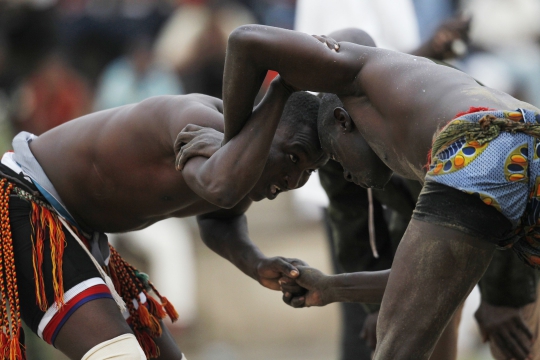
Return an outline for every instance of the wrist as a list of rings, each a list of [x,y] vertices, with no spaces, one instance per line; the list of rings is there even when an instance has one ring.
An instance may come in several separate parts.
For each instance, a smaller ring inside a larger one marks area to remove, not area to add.
[[[263,267],[264,263],[267,259],[268,258],[261,254],[255,254],[249,261],[249,269],[251,269],[247,272],[248,276],[249,276],[255,280],[260,283],[261,281],[261,276],[259,272],[259,268]]]
[[[337,293],[337,288],[335,287],[336,275],[327,275],[321,279],[320,283],[321,283],[320,289],[322,306],[324,306],[338,301],[339,296]]]

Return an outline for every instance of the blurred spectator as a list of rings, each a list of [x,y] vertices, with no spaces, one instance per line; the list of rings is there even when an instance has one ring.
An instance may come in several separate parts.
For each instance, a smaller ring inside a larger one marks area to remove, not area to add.
[[[518,98],[536,106],[540,106],[540,51],[539,43],[540,35],[540,23],[538,19],[540,15],[540,3],[536,0],[518,0],[510,2],[502,0],[463,0],[464,11],[473,15],[473,21],[471,27],[471,41],[476,48],[475,52],[460,65],[467,72],[489,86],[511,94]],[[498,24],[508,24],[508,26],[498,26]]]
[[[59,53],[53,53],[45,58],[37,69],[27,78],[22,83],[17,91],[14,113],[14,126],[17,131],[27,131],[39,135],[48,130],[65,122],[86,114],[91,110],[91,94],[87,85],[83,79],[70,67]]]
[[[200,0],[196,1],[183,1],[183,3],[170,17],[156,41],[156,51],[158,59],[174,68],[180,75],[187,93],[197,92],[221,98],[222,94],[222,81],[226,47],[229,34],[238,26],[255,21],[251,13],[236,1],[230,1],[216,2]]]
[[[56,31],[57,12],[54,6],[55,0],[9,0],[0,2],[0,87],[8,92],[13,91],[19,81],[29,75],[49,52],[58,45],[58,39]]]
[[[59,11],[62,16],[58,26],[60,40],[66,50],[70,60],[77,70],[89,79],[93,86],[107,64],[122,54],[128,43],[133,39],[140,36],[147,36],[153,39],[172,10],[170,0],[59,0]]]
[[[126,55],[114,61],[105,69],[96,92],[94,110],[102,110],[127,104],[139,102],[149,97],[160,95],[178,95],[183,93],[183,89],[175,73],[155,61],[152,51],[151,39],[147,37],[138,37],[132,42]]]
[[[4,92],[0,89],[0,155],[7,151],[11,149],[11,141],[13,137],[13,133],[11,124],[9,120],[9,102],[7,97]]]
[[[327,34],[333,31],[349,27],[355,27],[360,28],[371,35],[378,47],[387,48],[407,52],[417,48],[420,44],[419,32],[414,7],[411,0],[342,0],[338,2],[330,0],[297,0],[295,29],[311,34]]]
[[[1,79],[4,72],[7,66],[7,56],[6,52],[7,48],[7,45],[0,31],[0,154],[4,154],[3,153],[11,148],[11,140],[13,136],[11,126],[9,119],[9,115],[10,103],[7,94],[3,88]]]
[[[295,14],[295,10],[296,0],[254,0],[250,2],[253,10],[258,19],[262,24],[277,27],[292,29],[294,28]]]
[[[433,35],[442,22],[456,14],[456,10],[459,0],[440,0],[436,1],[428,0],[412,0],[416,15],[421,43],[422,42],[428,41]]]

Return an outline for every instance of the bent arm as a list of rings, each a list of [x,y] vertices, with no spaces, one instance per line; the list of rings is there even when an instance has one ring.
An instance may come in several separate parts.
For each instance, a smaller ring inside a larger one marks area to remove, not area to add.
[[[249,238],[246,217],[243,213],[252,201],[244,201],[232,210],[220,210],[209,214],[201,215],[197,217],[201,237],[206,245],[212,250],[229,261],[245,274],[257,281],[262,285],[273,290],[280,290],[279,279],[283,277],[294,278],[299,275],[299,270],[292,264],[303,264],[301,260],[278,257],[267,258]]]
[[[197,216],[197,220],[201,237],[204,243],[212,250],[219,255],[232,263],[245,274],[258,281],[257,270],[257,264],[265,257],[255,244],[252,243],[248,235],[247,220],[245,214],[238,214],[223,212],[217,212],[209,214]]]
[[[222,147],[209,158],[197,157],[192,159],[187,162],[182,172],[185,180],[192,190],[207,201],[222,208],[232,208],[248,194],[260,177],[264,168],[275,132],[277,127],[284,107],[291,92],[278,80],[274,80],[262,102],[256,107],[242,131],[231,141]]]
[[[307,90],[329,92],[339,94],[353,94],[358,92],[355,80],[366,56],[373,52],[373,48],[358,48],[354,50],[349,46],[342,46],[339,52],[333,51],[313,37],[304,33],[265,26],[255,25],[247,25],[238,28],[229,36],[224,75],[224,91],[225,143],[241,131],[250,115],[254,100],[267,71],[272,70],[276,71],[293,87]]]

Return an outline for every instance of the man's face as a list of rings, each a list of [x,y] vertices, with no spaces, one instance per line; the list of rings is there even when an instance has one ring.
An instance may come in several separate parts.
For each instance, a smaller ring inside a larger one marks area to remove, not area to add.
[[[259,201],[265,198],[272,200],[276,198],[279,193],[301,187],[308,181],[310,174],[327,162],[328,158],[321,149],[317,148],[318,143],[316,135],[307,130],[295,132],[286,125],[280,125],[276,131],[265,167],[259,180],[248,196],[252,201]]]
[[[330,158],[340,163],[344,169],[344,176],[347,180],[352,182],[365,188],[371,188],[382,189],[389,180],[393,173],[375,153],[365,140],[356,127],[349,131],[345,131],[336,121],[324,135],[325,139],[323,146],[324,151],[329,154]]]

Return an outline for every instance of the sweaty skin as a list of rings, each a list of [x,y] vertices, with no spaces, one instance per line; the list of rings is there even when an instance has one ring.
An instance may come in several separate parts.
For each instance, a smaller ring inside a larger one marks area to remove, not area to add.
[[[231,208],[243,201],[260,200],[267,197],[271,181],[279,181],[280,176],[290,178],[290,186],[286,190],[302,185],[307,179],[302,168],[317,167],[314,160],[306,158],[304,162],[295,167],[287,163],[281,164],[284,168],[281,174],[269,174],[258,182],[266,161],[272,140],[264,136],[262,150],[256,153],[239,150],[217,152],[212,159],[195,158],[188,163],[183,172],[176,171],[174,146],[178,134],[190,123],[223,131],[222,102],[218,99],[198,94],[181,96],[165,96],[152,98],[139,103],[87,115],[45,133],[30,144],[32,151],[78,223],[90,229],[106,232],[120,232],[140,229],[166,218],[206,214],[224,207]],[[257,127],[256,132],[275,132],[283,106],[288,97],[288,92],[275,81],[272,93],[260,107],[259,115],[255,112],[253,118],[265,123],[266,128]],[[246,167],[234,166],[238,178],[233,181],[225,178],[211,168],[219,158],[220,162],[239,162],[239,158]],[[211,189],[200,188],[210,175],[215,179]],[[257,171],[256,176],[251,175],[255,167]],[[221,200],[228,195],[231,200]]]
[[[366,47],[344,42],[339,44],[339,51],[330,50],[326,44],[306,34],[258,25],[238,27],[230,36],[225,68],[224,89],[225,142],[235,138],[250,115],[254,98],[268,69],[276,70],[293,88],[337,94],[358,131],[387,167],[404,177],[423,181],[427,153],[431,146],[434,134],[457,114],[473,107],[485,107],[499,109],[523,108],[538,111],[536,108],[499,91],[478,85],[471,77],[457,70],[442,66],[423,58],[382,49]],[[433,349],[434,345],[456,310],[482,275],[490,262],[495,246],[458,231],[413,219],[398,249],[383,299],[377,332],[379,342],[374,359],[428,359]],[[348,148],[341,148],[339,153],[334,154],[338,161],[346,156]],[[353,179],[361,177],[362,173],[351,173]]]
[[[290,92],[278,79],[272,83],[269,93],[254,111],[243,132],[209,159],[198,157],[191,159],[180,172],[175,167],[178,134],[190,124],[207,127],[223,131],[222,102],[218,99],[198,94],[154,97],[140,103],[95,113],[73,120],[47,132],[31,142],[30,148],[72,215],[83,229],[105,232],[122,232],[141,229],[165,218],[197,215],[202,238],[206,245],[238,267],[241,271],[270,289],[280,290],[278,280],[283,276],[297,277],[299,273],[294,264],[304,264],[300,260],[277,257],[267,258],[249,239],[245,211],[253,201],[276,197],[280,191],[272,191],[276,183],[283,192],[303,185],[313,170],[322,165],[327,160],[320,149],[305,148],[300,144],[290,144],[292,130],[285,126],[277,127]],[[55,345],[72,359],[80,358],[92,347],[101,342],[130,331],[112,299],[82,305],[63,327],[58,336]],[[177,353],[173,358],[179,359],[178,349],[167,351],[167,345],[176,348],[171,337],[162,336],[163,355]],[[90,341],[80,329],[104,328],[93,335]],[[254,138],[256,145],[249,152],[243,151]],[[220,166],[227,168],[234,176],[230,177],[219,170]]]
[[[254,98],[262,81],[262,76],[269,68],[277,71],[292,87],[314,91],[334,93],[339,96],[361,134],[386,165],[401,176],[423,181],[427,150],[431,147],[433,134],[460,112],[479,106],[501,109],[514,109],[518,107],[536,110],[536,108],[499,91],[478,85],[475,80],[466,74],[454,69],[436,64],[424,58],[383,49],[342,42],[338,52],[332,50],[313,37],[303,33],[257,25],[239,27],[230,36],[224,76],[224,90],[225,141],[229,140],[240,130],[250,114]],[[241,78],[242,84],[236,83]]]

